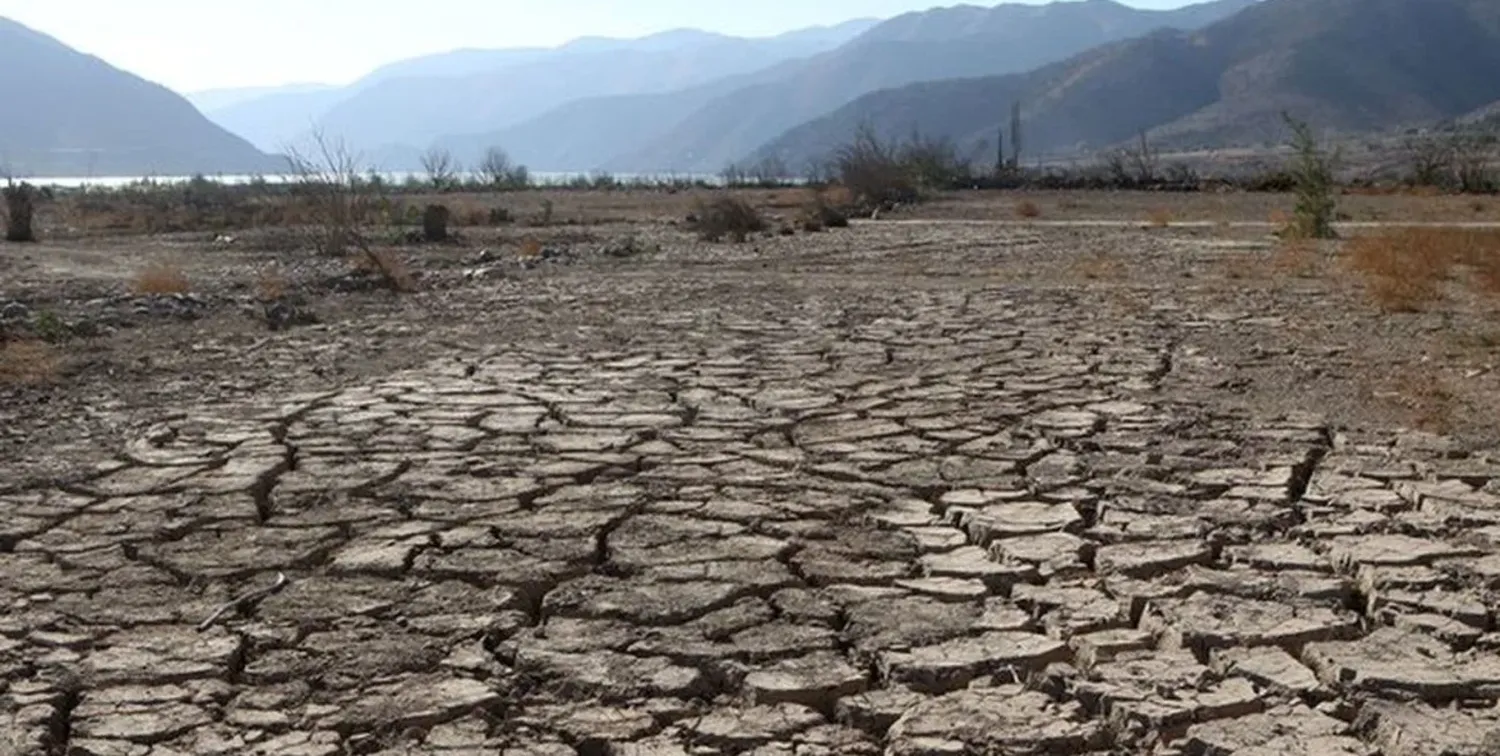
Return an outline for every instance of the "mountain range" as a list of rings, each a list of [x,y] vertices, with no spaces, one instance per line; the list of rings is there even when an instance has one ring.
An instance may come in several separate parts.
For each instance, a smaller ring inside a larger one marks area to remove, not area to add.
[[[796,169],[818,162],[865,124],[892,138],[914,132],[950,139],[962,154],[981,154],[1018,102],[1027,156],[1076,154],[1111,146],[1145,133],[1163,148],[1205,148],[1281,141],[1286,110],[1322,128],[1354,134],[1461,119],[1493,122],[1500,100],[1500,4],[1494,0],[1215,0],[1168,11],[1138,10],[1110,0],[1073,0],[1042,5],[956,6],[749,39],[685,29],[625,40],[585,37],[555,48],[468,49],[392,62],[347,85],[314,84],[206,91],[179,96],[13,22],[0,22],[0,101],[28,103],[7,113],[0,136],[0,169],[28,175],[276,171],[285,163],[272,155],[316,129],[343,140],[385,170],[415,170],[425,149],[439,146],[469,165],[494,146],[537,171],[715,172],[734,162],[772,160]]]
[[[0,102],[7,105],[0,122],[0,173],[10,176],[184,175],[196,172],[247,172],[279,170],[282,164],[205,118],[185,99],[165,88],[118,69],[94,57],[80,54],[51,37],[0,17]]]

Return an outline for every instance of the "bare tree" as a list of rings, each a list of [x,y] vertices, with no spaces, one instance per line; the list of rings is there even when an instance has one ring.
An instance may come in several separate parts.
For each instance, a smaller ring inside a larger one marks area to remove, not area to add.
[[[477,172],[486,183],[495,188],[517,189],[525,187],[529,182],[529,170],[523,165],[514,164],[508,154],[500,147],[489,147],[477,168]]]
[[[311,233],[313,245],[323,255],[342,256],[354,251],[366,267],[380,275],[393,290],[402,291],[412,288],[411,278],[395,258],[375,251],[364,231],[384,205],[381,183],[365,179],[360,157],[350,151],[342,141],[328,139],[319,128],[311,133],[312,146],[308,152],[291,145],[284,148],[294,182],[293,193],[304,201],[313,222]]]
[[[1415,186],[1442,186],[1453,169],[1456,156],[1454,145],[1433,135],[1410,136],[1404,141],[1403,146],[1410,172],[1409,179]]]
[[[1483,133],[1469,133],[1457,135],[1453,138],[1453,168],[1456,182],[1460,190],[1467,193],[1482,193],[1491,191],[1496,187],[1497,181],[1496,174],[1492,164],[1496,158],[1500,138],[1493,134]]]
[[[1022,148],[1022,125],[1021,106],[1019,101],[1013,101],[1011,111],[1011,141],[1012,155],[1009,168],[1014,171],[1020,169],[1020,159]]]
[[[421,158],[421,164],[430,182],[435,189],[442,190],[449,187],[454,183],[460,168],[452,153],[445,149],[434,147],[423,154]]]

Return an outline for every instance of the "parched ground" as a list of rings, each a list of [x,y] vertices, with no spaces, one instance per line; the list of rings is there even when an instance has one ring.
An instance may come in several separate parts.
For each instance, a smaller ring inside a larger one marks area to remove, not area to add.
[[[401,249],[422,284],[419,293],[336,292],[343,265],[278,251],[253,233],[216,247],[210,235],[67,239],[0,255],[13,320],[49,313],[82,334],[59,349],[59,382],[0,391],[0,753],[77,755],[435,753],[620,754],[1301,754],[1415,756],[1500,753],[1500,435],[1494,303],[1454,284],[1426,313],[1382,314],[1340,262],[1340,245],[1282,249],[1259,228],[1217,225],[1218,220],[1265,221],[1261,197],[1237,218],[1213,214],[1219,198],[1120,197],[1096,213],[1089,195],[1042,199],[1044,220],[1137,219],[1164,202],[1216,225],[1181,228],[1015,224],[1014,197],[974,196],[829,233],[706,245],[661,220],[480,232],[458,247]],[[268,264],[279,264],[321,323],[268,332],[249,293]],[[146,262],[171,263],[195,282],[193,299],[131,297],[125,285]],[[517,264],[514,241],[533,232],[547,243],[546,261]],[[1439,222],[1494,213],[1455,199]],[[1402,199],[1358,198],[1394,218]]]

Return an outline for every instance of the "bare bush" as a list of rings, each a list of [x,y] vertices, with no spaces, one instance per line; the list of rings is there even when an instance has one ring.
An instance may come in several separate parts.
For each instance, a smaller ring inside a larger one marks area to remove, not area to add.
[[[846,187],[862,202],[875,207],[887,207],[900,203],[914,202],[917,197],[917,187],[901,163],[895,146],[884,143],[870,125],[861,125],[851,142],[838,150],[834,159],[835,171],[841,184]]]
[[[797,218],[799,225],[807,232],[818,232],[833,228],[844,228],[849,226],[849,218],[844,209],[831,203],[828,197],[818,191],[800,210]]]
[[[319,130],[312,134],[313,152],[306,153],[289,146],[286,151],[291,173],[295,178],[292,190],[306,205],[306,212],[311,222],[312,244],[322,255],[345,256],[353,252],[364,267],[378,274],[391,289],[401,291],[410,289],[411,276],[387,264],[389,257],[378,254],[364,231],[388,203],[383,194],[384,183],[364,179],[360,159],[340,141],[327,139]]]
[[[1444,185],[1453,169],[1455,154],[1452,143],[1434,136],[1413,136],[1406,139],[1402,146],[1409,172],[1408,179],[1413,186],[1436,187]]]
[[[738,243],[746,241],[750,234],[764,231],[767,227],[765,220],[752,206],[742,200],[729,196],[720,196],[710,201],[696,200],[690,225],[704,241],[717,242],[728,236]]]
[[[1454,178],[1459,190],[1468,193],[1485,193],[1495,191],[1500,184],[1492,164],[1496,159],[1500,138],[1493,134],[1481,133],[1457,134],[1451,143]]]
[[[877,210],[919,201],[926,191],[947,189],[971,181],[970,165],[959,154],[955,145],[948,139],[925,137],[916,131],[905,141],[883,141],[870,124],[861,124],[850,142],[837,150],[832,160],[833,172],[839,182],[851,192],[866,210]]]
[[[1112,179],[1118,184],[1124,186],[1135,184],[1143,185],[1155,183],[1161,178],[1159,151],[1151,145],[1145,132],[1142,130],[1135,145],[1121,147],[1111,151],[1105,155],[1105,166]]]

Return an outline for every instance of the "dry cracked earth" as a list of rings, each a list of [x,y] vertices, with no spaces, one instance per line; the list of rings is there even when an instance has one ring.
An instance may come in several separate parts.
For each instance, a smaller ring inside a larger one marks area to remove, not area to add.
[[[278,392],[173,414],[81,477],[0,492],[0,752],[32,755],[479,753],[618,755],[1288,754],[1422,756],[1500,753],[1500,637],[1493,626],[1500,580],[1500,457],[1433,436],[1378,429],[1347,430],[1306,411],[1254,416],[1223,402],[1222,364],[1186,344],[1184,333],[1231,326],[1168,308],[1089,318],[1071,293],[949,282],[936,274],[922,287],[900,278],[873,286],[880,312],[741,307],[746,278],[718,278],[717,314],[666,308],[628,344],[608,350],[530,339],[317,393]],[[1274,333],[1279,322],[1249,312],[1235,326]]]

